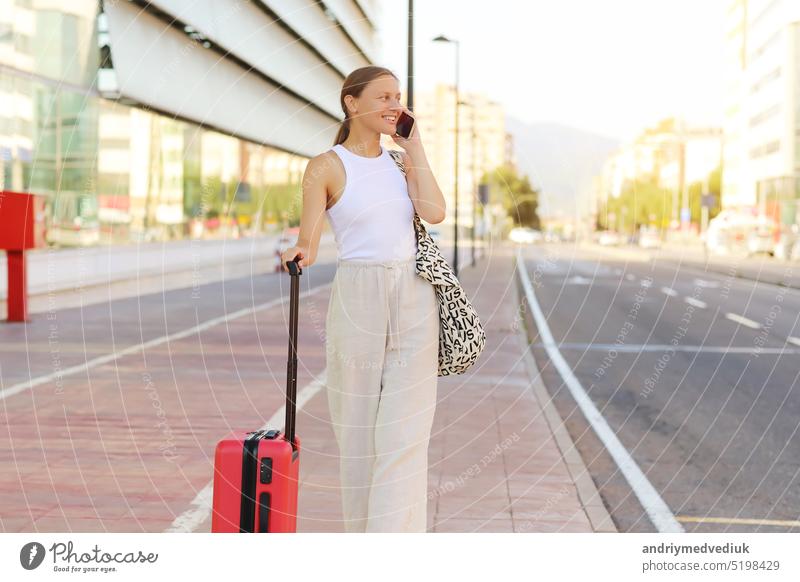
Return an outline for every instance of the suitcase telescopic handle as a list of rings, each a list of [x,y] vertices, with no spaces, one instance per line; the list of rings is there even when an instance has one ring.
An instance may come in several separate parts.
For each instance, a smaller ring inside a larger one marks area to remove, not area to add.
[[[299,257],[285,263],[290,274],[290,304],[289,327],[289,345],[287,367],[286,410],[286,415],[284,432],[287,440],[291,443],[292,447],[296,450],[295,435],[295,428],[297,381],[297,348],[298,326],[299,280],[302,270],[299,265]]]

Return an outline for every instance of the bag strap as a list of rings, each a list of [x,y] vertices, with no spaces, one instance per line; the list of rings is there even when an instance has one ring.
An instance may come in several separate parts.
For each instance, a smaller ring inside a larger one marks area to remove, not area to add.
[[[391,156],[400,170],[403,176],[407,178],[407,174],[405,164],[402,159],[402,153],[396,150],[388,150],[389,155]],[[415,208],[414,209],[414,217],[413,221],[416,235],[419,241],[422,236],[421,231],[427,232]],[[412,202],[412,208],[413,206],[413,200]]]
[[[391,156],[404,176],[407,176],[405,165],[402,159],[402,155],[399,151],[395,150],[388,150],[389,155]]]

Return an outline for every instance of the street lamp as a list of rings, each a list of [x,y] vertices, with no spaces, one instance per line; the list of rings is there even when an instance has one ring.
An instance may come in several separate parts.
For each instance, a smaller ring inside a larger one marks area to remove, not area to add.
[[[413,112],[414,84],[414,45],[413,40],[414,36],[413,31],[414,15],[413,0],[408,0],[408,12],[407,35],[407,106],[409,110]]]
[[[476,209],[478,198],[478,178],[476,178],[476,163],[477,163],[475,151],[477,134],[476,129],[476,117],[475,113],[476,109],[475,103],[468,101],[461,101],[460,105],[466,106],[470,108],[471,116],[471,144],[470,148],[471,156],[471,172],[472,176],[471,180],[472,198],[471,208],[472,214],[471,241],[471,266],[475,267],[476,261]]]
[[[459,133],[459,40],[449,39],[443,35],[439,35],[432,40],[435,42],[453,43],[455,47],[455,83],[454,87],[455,95],[455,150],[454,154],[455,160],[454,175],[455,173],[454,184],[454,273],[457,278],[458,274],[458,179],[459,157],[458,159]]]

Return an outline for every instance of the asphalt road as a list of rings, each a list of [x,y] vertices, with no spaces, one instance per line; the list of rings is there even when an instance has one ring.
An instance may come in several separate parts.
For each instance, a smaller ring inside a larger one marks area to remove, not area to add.
[[[537,245],[525,249],[525,264],[538,302],[560,352],[596,407],[686,531],[721,532],[800,532],[800,416],[800,292],[658,260],[628,261],[568,245]],[[532,350],[545,382],[620,531],[656,531],[633,491],[577,406],[533,328]]]

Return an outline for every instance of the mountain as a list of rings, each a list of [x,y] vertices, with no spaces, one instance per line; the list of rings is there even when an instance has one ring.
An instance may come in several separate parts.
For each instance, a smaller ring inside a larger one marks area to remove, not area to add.
[[[553,217],[559,215],[576,218],[585,216],[588,211],[593,177],[600,174],[603,163],[620,145],[620,141],[615,139],[557,123],[527,123],[506,115],[506,130],[513,135],[518,172],[528,175],[533,186],[542,191],[540,201],[539,217]]]

